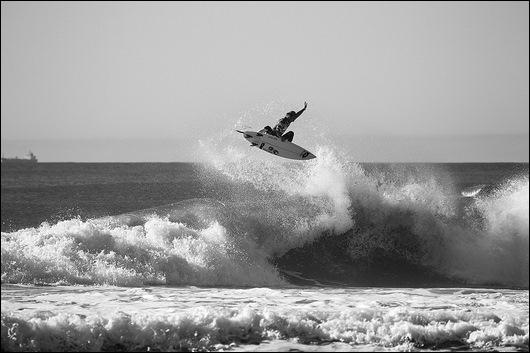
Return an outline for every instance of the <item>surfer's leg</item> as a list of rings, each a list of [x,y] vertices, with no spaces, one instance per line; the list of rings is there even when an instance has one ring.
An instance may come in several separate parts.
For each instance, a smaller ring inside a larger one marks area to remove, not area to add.
[[[264,132],[271,135],[274,135],[274,133],[271,127],[269,126],[265,126],[264,128],[259,131],[260,132]]]
[[[281,137],[282,141],[287,141],[292,142],[292,141],[294,137],[294,132],[292,131],[290,131],[288,132]]]

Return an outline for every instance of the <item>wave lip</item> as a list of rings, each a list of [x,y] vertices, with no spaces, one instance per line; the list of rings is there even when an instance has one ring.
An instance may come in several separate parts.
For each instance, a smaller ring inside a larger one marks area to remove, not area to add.
[[[478,195],[487,185],[485,184],[478,184],[480,185],[475,185],[464,189],[464,190],[461,191],[461,195],[464,197],[474,197]]]

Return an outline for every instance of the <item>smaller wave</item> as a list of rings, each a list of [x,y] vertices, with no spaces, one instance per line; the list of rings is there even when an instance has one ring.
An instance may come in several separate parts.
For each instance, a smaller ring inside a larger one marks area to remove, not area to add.
[[[433,349],[456,347],[467,349],[479,349],[508,346],[528,350],[528,321],[511,317],[504,319],[491,313],[478,311],[445,310],[425,311],[398,307],[394,308],[333,311],[286,311],[270,309],[255,309],[248,307],[236,309],[217,309],[200,307],[185,313],[165,315],[113,313],[108,317],[79,315],[63,313],[56,315],[46,311],[28,319],[2,313],[2,327],[1,336],[2,350],[11,351],[180,351],[207,351],[228,349],[241,344],[260,344],[270,340],[294,340],[298,343],[315,345],[333,342],[341,342],[353,345],[368,345],[381,348],[385,347],[402,350]]]
[[[39,284],[81,284],[85,285],[104,284],[123,286],[131,286],[155,284],[173,284],[241,286],[274,285],[284,284],[276,270],[267,262],[266,257],[256,254],[257,250],[241,248],[227,233],[227,229],[216,221],[204,222],[195,227],[154,215],[124,215],[107,219],[82,221],[77,218],[52,225],[44,222],[39,228],[29,228],[10,233],[2,233],[1,263],[2,283]]]

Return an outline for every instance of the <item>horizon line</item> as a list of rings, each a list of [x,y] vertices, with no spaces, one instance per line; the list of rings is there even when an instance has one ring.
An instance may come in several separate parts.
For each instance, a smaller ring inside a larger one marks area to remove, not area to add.
[[[523,132],[519,133],[465,133],[443,134],[431,133],[433,134],[362,134],[354,133],[350,134],[346,133],[340,133],[330,134],[330,136],[345,137],[343,136],[362,137],[412,137],[416,138],[435,137],[433,138],[442,137],[480,137],[503,136],[530,136],[530,132]],[[118,141],[123,140],[167,140],[182,139],[182,135],[177,136],[153,137],[72,137],[44,138],[41,137],[37,138],[10,138],[0,137],[0,141],[48,141],[67,141],[106,140],[114,140]],[[187,135],[188,138],[193,136]]]

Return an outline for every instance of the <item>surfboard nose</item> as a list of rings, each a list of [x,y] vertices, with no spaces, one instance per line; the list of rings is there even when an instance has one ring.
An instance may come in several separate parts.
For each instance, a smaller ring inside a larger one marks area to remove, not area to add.
[[[298,159],[307,160],[316,158],[316,156],[310,152],[306,150],[300,154],[300,158]]]

